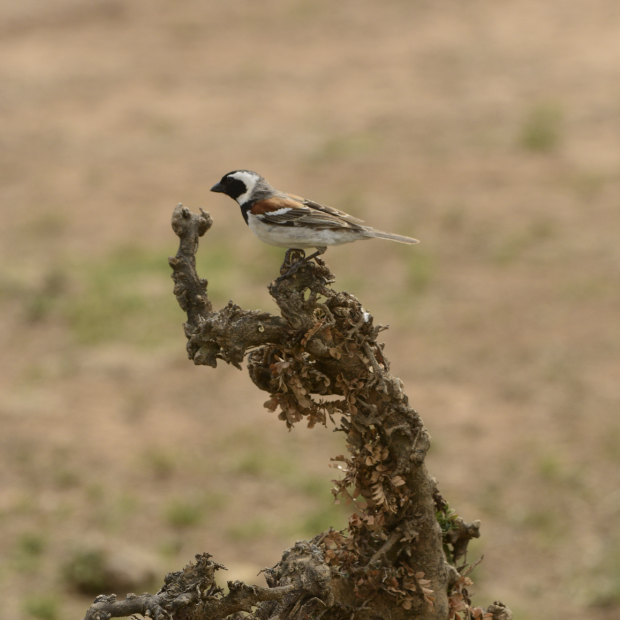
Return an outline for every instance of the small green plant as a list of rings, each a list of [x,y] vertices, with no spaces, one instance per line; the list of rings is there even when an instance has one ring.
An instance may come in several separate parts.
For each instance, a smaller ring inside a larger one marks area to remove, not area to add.
[[[300,530],[303,535],[309,538],[313,537],[322,532],[328,530],[330,526],[337,530],[344,529],[347,525],[347,512],[340,506],[332,504],[326,508],[307,514],[303,519],[300,525]]]
[[[528,251],[532,251],[538,246],[546,242],[554,236],[555,232],[554,222],[546,218],[536,218],[521,230],[512,231],[503,238],[499,238],[498,242],[493,249],[490,256],[493,262],[499,265],[508,265],[522,258]]]
[[[538,470],[541,477],[550,482],[556,481],[560,479],[562,474],[561,465],[555,455],[548,454],[541,459],[538,464]]]
[[[161,555],[162,556],[167,559],[175,558],[179,554],[183,548],[183,541],[182,537],[178,536],[173,536],[162,541],[158,546],[158,550]]]
[[[105,589],[106,581],[105,559],[104,552],[98,549],[78,549],[72,553],[71,557],[63,565],[62,572],[64,579],[70,587],[82,593],[88,594],[99,593]]]
[[[542,505],[538,505],[530,510],[526,510],[520,519],[523,526],[536,535],[537,542],[541,545],[545,547],[551,548],[555,547],[565,539],[566,529],[563,516],[560,510],[555,506],[550,507]]]
[[[444,509],[436,511],[436,518],[442,532],[444,534],[456,528],[456,520],[459,515],[452,509],[450,507],[448,503],[446,503]]]
[[[120,248],[102,260],[88,262],[75,266],[72,272],[75,281],[70,292],[58,302],[56,312],[65,320],[79,343],[90,345],[117,340],[148,346],[156,345],[173,333],[169,326],[174,324],[174,319],[178,317],[178,309],[169,297],[169,268],[163,250]]]
[[[547,103],[535,105],[527,114],[521,130],[520,143],[525,149],[535,152],[547,153],[556,150],[560,144],[562,139],[562,115],[561,110],[558,105]]]
[[[267,524],[263,518],[258,518],[251,521],[246,522],[240,525],[229,528],[227,532],[228,535],[231,540],[241,542],[248,542],[263,537],[267,531],[273,533],[274,529],[272,524]]]
[[[411,256],[408,262],[408,275],[407,279],[410,290],[415,293],[421,293],[426,290],[432,279],[433,275],[433,266],[430,256],[417,252]]]
[[[165,519],[170,526],[177,528],[183,528],[193,526],[198,524],[203,520],[205,511],[203,503],[193,500],[174,500],[169,503],[165,510]]]
[[[171,477],[175,471],[177,466],[175,455],[160,449],[150,449],[144,453],[144,461],[147,467],[157,479],[163,479]]]
[[[18,539],[16,547],[15,563],[18,570],[22,572],[31,572],[36,570],[47,545],[47,540],[43,534],[36,532],[28,532],[21,535]]]
[[[502,499],[503,497],[501,485],[494,481],[488,481],[482,489],[477,499],[477,502],[479,509],[489,516],[496,516],[500,514],[502,510]]]
[[[314,475],[310,475],[303,477],[297,477],[297,485],[300,491],[311,497],[322,498],[329,497],[331,487],[333,486],[330,481],[322,477]]]
[[[620,541],[616,536],[608,541],[602,555],[589,576],[589,583],[587,588],[585,594],[590,606],[602,608],[616,608],[620,603]]]
[[[257,476],[268,476],[282,480],[286,480],[292,477],[296,477],[297,471],[296,466],[293,460],[288,458],[275,455],[265,449],[256,449],[258,450],[249,451],[233,464],[232,469],[233,473]]]
[[[379,136],[369,132],[361,132],[329,136],[323,143],[309,158],[309,163],[315,166],[331,164],[337,162],[347,160],[360,160],[368,157],[377,152],[380,146],[380,140]]]
[[[42,555],[47,545],[46,539],[42,534],[34,532],[29,533],[25,533],[21,535],[18,541],[18,548],[21,553],[34,557],[38,557]]]
[[[80,484],[80,477],[77,472],[73,471],[66,467],[60,467],[53,471],[54,482],[59,489],[66,489],[75,487]]]
[[[40,620],[57,620],[59,617],[59,604],[56,598],[52,595],[32,595],[25,599],[23,603],[23,609],[26,614],[33,618]]]
[[[436,519],[441,529],[442,535],[445,535],[452,530],[457,528],[456,521],[458,515],[454,510],[450,508],[449,504],[446,502],[440,510],[436,511]],[[452,551],[447,543],[443,542],[443,548],[445,556],[451,563]]]
[[[28,319],[32,322],[36,322],[44,320],[55,311],[68,291],[68,281],[65,273],[57,269],[52,269],[45,277],[42,283],[27,295],[25,313]]]

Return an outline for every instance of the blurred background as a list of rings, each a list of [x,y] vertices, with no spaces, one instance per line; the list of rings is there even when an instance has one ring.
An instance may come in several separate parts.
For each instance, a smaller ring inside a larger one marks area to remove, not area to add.
[[[343,209],[375,226],[421,239],[413,248],[376,240],[328,250],[326,257],[341,287],[357,295],[385,331],[386,353],[434,438],[428,464],[450,505],[466,520],[482,519],[482,538],[471,547],[470,561],[486,556],[473,576],[478,605],[502,599],[519,619],[618,618],[620,601],[620,4],[614,0],[517,0],[510,2],[439,0],[265,0],[4,0],[0,7],[0,592],[3,620],[82,618],[95,593],[156,589],[164,572],[180,568],[205,550],[230,569],[222,577],[262,581],[257,570],[274,564],[294,541],[346,523],[349,509],[331,505],[329,458],[343,452],[342,438],[329,429],[297,427],[292,433],[261,405],[267,398],[237,369],[195,367],[186,359],[183,316],[173,296],[167,257],[177,251],[169,220],[176,203],[210,211],[216,223],[200,247],[199,268],[217,308],[232,300],[246,307],[275,311],[265,287],[276,274],[284,251],[263,245],[248,231],[234,202],[207,191],[225,172],[243,167],[260,172],[275,186]]]

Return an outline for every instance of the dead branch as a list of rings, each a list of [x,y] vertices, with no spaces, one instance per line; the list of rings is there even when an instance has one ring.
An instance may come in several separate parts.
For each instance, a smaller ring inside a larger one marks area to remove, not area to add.
[[[207,212],[197,216],[181,205],[174,210],[172,225],[181,242],[176,256],[169,259],[175,284],[174,294],[189,320],[184,324],[188,355],[195,364],[216,366],[218,358],[239,367],[247,354],[249,375],[258,388],[271,394],[265,406],[276,412],[289,428],[304,420],[310,427],[332,420],[345,436],[349,454],[332,458],[342,477],[334,482],[334,496],[355,506],[346,532],[327,531],[309,543],[301,541],[284,553],[282,560],[265,574],[269,589],[230,582],[227,596],[216,587],[211,575],[218,567],[203,554],[195,565],[166,577],[166,586],[156,595],[130,596],[124,601],[99,596],[87,614],[86,620],[105,619],[138,612],[162,619],[173,612],[175,620],[219,619],[243,610],[258,620],[319,617],[331,620],[369,619],[401,620],[412,617],[421,620],[446,620],[461,611],[475,617],[511,613],[498,603],[487,611],[471,607],[466,587],[471,581],[446,561],[443,546],[452,547],[452,555],[460,558],[470,538],[479,535],[479,523],[468,524],[451,516],[424,464],[431,440],[417,412],[410,407],[400,380],[390,374],[388,361],[377,338],[382,329],[351,293],[333,291],[334,276],[322,260],[304,262],[292,276],[273,281],[268,290],[280,309],[280,316],[242,309],[233,303],[216,312],[207,298],[207,281],[198,277],[195,259],[199,239],[213,224]],[[285,273],[300,255],[290,251],[280,271]],[[326,402],[320,396],[339,396]],[[442,515],[440,526],[435,512]]]
[[[466,555],[468,543],[471,539],[480,537],[480,521],[477,520],[472,523],[468,523],[459,517],[454,520],[454,526],[444,537],[445,542],[451,545],[453,549],[452,559],[455,564],[457,560]]]
[[[265,601],[279,601],[295,596],[299,598],[302,594],[294,592],[296,584],[270,588],[250,586],[240,582],[228,582],[229,593],[224,596],[223,590],[216,585],[214,577],[215,571],[224,567],[210,560],[210,554],[196,555],[196,564],[190,564],[181,571],[166,575],[164,586],[157,595],[145,594],[139,596],[129,593],[124,601],[117,601],[116,595],[98,596],[87,612],[84,620],[106,620],[138,614],[158,620],[204,619],[208,618],[219,619],[240,611],[250,612],[252,608]]]

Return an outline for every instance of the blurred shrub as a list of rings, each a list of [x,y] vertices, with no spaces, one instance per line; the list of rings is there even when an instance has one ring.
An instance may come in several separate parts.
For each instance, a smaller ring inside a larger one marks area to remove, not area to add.
[[[305,537],[310,538],[332,527],[336,530],[344,529],[347,526],[349,509],[343,510],[342,505],[332,505],[325,508],[306,514],[299,526],[299,532]]]
[[[174,319],[181,315],[172,294],[169,279],[170,271],[164,251],[129,248],[121,248],[102,261],[85,264],[76,269],[80,290],[69,297],[63,307],[63,314],[79,342],[90,344],[115,340],[122,340],[144,345],[157,344],[176,325]]]
[[[228,537],[233,541],[240,542],[249,542],[264,537],[268,533],[273,536],[277,531],[273,523],[268,523],[262,518],[257,518],[234,527],[228,528],[227,533]]]
[[[141,548],[125,543],[107,548],[102,546],[84,547],[77,547],[62,567],[62,574],[66,583],[70,589],[86,594],[94,594],[137,591],[142,588],[147,588],[153,585],[162,569],[156,556]]]
[[[520,143],[525,149],[536,152],[550,152],[556,150],[560,144],[562,139],[562,113],[560,108],[557,104],[547,103],[543,103],[537,105],[530,109],[526,115],[521,131],[520,139]]]
[[[64,565],[62,571],[64,579],[70,588],[85,594],[97,594],[103,592],[106,586],[106,577],[105,556],[103,551],[99,549],[79,549],[74,551],[72,555]]]
[[[37,532],[28,532],[21,535],[18,539],[16,547],[16,555],[15,559],[17,569],[23,572],[32,572],[38,567],[40,559],[44,552],[47,545],[47,541],[44,535]]]
[[[62,266],[50,266],[42,281],[25,285],[10,274],[0,274],[0,300],[19,299],[24,307],[24,314],[32,323],[53,319],[62,321],[80,344],[92,345],[117,341],[147,347],[154,346],[177,339],[183,315],[172,293],[171,272],[167,259],[171,248],[119,247],[103,258],[75,263],[63,262]],[[242,305],[255,305],[258,301],[256,291],[260,282],[266,283],[276,270],[282,253],[264,251],[241,269],[235,254],[234,244],[222,237],[210,240],[197,256],[198,270],[200,274],[209,278],[209,296],[216,306],[226,302],[232,289],[239,289],[245,292],[238,300]]]
[[[34,594],[23,600],[23,609],[25,613],[33,618],[41,620],[57,620],[59,617],[59,604],[56,598],[52,595],[46,595]]]
[[[432,260],[429,255],[418,252],[410,257],[408,264],[408,269],[407,280],[410,291],[417,293],[421,293],[426,290],[432,279],[434,274],[434,270]]]
[[[205,508],[201,501],[190,500],[172,500],[165,509],[165,518],[168,524],[174,527],[180,528],[194,526],[201,522],[204,518]]]
[[[46,275],[40,286],[30,291],[27,296],[26,305],[26,317],[32,322],[37,322],[45,319],[54,311],[63,295],[67,294],[68,286],[68,281],[67,274],[63,271],[57,268],[53,268]]]
[[[148,470],[153,474],[155,478],[162,480],[171,477],[174,473],[177,467],[176,458],[174,454],[162,449],[155,448],[145,451],[143,456],[144,462]]]

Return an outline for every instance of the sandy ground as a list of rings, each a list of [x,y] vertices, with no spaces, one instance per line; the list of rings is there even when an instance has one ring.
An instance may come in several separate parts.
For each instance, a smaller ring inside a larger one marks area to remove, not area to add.
[[[449,0],[323,1],[5,0],[0,7],[0,590],[3,620],[80,618],[92,598],[76,595],[69,567],[94,548],[112,558],[125,548],[137,573],[178,569],[199,552],[208,551],[230,569],[226,577],[251,579],[293,542],[347,521],[347,509],[330,506],[328,458],[342,452],[341,438],[330,430],[297,428],[290,434],[267,410],[246,374],[231,368],[196,368],[185,358],[181,311],[175,306],[166,258],[176,250],[168,219],[176,202],[211,211],[216,225],[201,247],[201,269],[215,302],[274,309],[264,286],[276,275],[282,252],[260,244],[246,228],[233,202],[207,191],[226,171],[241,168],[257,169],[277,187],[342,208],[378,227],[418,237],[423,243],[413,248],[377,241],[331,249],[326,256],[340,287],[355,293],[387,330],[386,351],[435,440],[428,463],[449,503],[467,520],[481,518],[483,535],[469,557],[486,556],[474,575],[479,605],[501,598],[521,620],[618,618],[620,604],[620,5],[613,0],[462,2]]]

